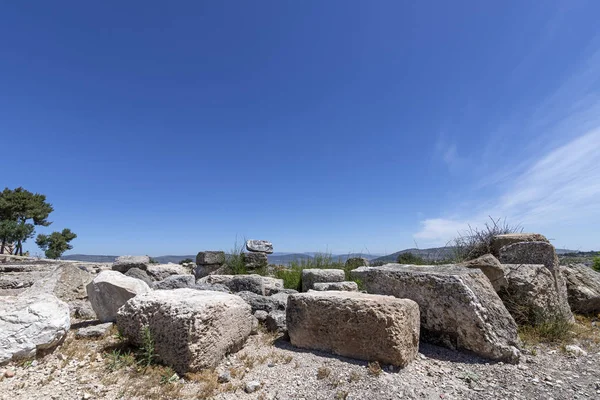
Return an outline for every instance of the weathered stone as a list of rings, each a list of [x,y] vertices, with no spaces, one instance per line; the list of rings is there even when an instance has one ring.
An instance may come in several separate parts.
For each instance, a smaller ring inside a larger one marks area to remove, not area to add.
[[[192,288],[195,284],[195,276],[187,274],[189,275],[172,275],[168,277],[161,281],[155,283],[155,288],[158,290],[169,290],[181,288]]]
[[[158,360],[171,367],[179,374],[215,367],[227,353],[235,352],[241,348],[251,332],[253,321],[250,306],[237,296],[220,292],[202,291],[187,289],[176,289],[169,291],[153,291],[136,297],[127,302],[118,312],[117,324],[121,332],[139,346],[143,341],[143,331],[146,326],[154,340],[154,345]]]
[[[253,313],[258,310],[262,310],[268,312],[275,310],[285,310],[286,304],[287,299],[284,300],[283,298],[271,296],[264,296],[256,294],[252,292],[243,291],[236,294],[239,296],[251,306]]]
[[[491,254],[487,254],[475,259],[458,264],[458,265],[466,267],[479,269],[487,276],[495,290],[497,292],[508,285],[505,275],[505,271],[498,259]]]
[[[272,254],[273,252],[273,246],[271,242],[264,240],[247,240],[246,243],[246,249],[251,252],[256,252],[268,254]]]
[[[506,307],[517,323],[534,325],[563,318],[563,310],[569,306],[563,303],[565,299],[560,296],[556,289],[554,277],[551,272],[543,264],[502,264],[506,283],[497,292]]]
[[[600,313],[600,273],[593,270],[593,269],[582,264],[572,264],[562,268],[562,271],[566,279],[567,290],[568,294],[568,299],[571,309],[575,312],[585,314],[596,314]]]
[[[363,293],[331,291],[321,292],[311,292],[292,295],[288,298],[287,315],[287,329],[292,344],[298,347],[319,350],[357,359],[380,362],[404,367],[417,356],[419,341],[419,307],[413,300],[399,299],[389,296],[372,295]]]
[[[493,237],[491,246],[492,250],[494,256],[498,257],[502,247],[513,244],[523,242],[544,242],[549,243],[548,239],[543,235],[535,233],[514,233],[508,234],[497,235]]]
[[[223,265],[225,262],[225,253],[222,251],[205,251],[203,252],[199,252],[196,257],[196,265]]]
[[[345,265],[346,269],[349,270],[355,269],[362,266],[369,266],[369,262],[366,258],[360,257],[351,257],[346,260]]]
[[[304,269],[302,272],[302,291],[305,292],[313,288],[314,283],[333,282],[341,282],[345,281],[345,274],[344,270],[338,269]]]
[[[451,265],[435,266],[408,266],[396,264],[388,264],[380,267],[361,267],[351,272],[351,277],[360,279],[368,292],[389,295],[413,300],[419,304],[421,315],[421,336],[422,340],[444,345],[451,348],[468,350],[488,359],[517,362],[519,357],[517,327],[513,319],[494,290],[488,279],[480,270]]]
[[[50,293],[41,293],[36,295],[6,296],[2,298],[0,310],[0,364],[15,359],[29,358],[35,356],[37,351],[50,349],[61,343],[68,333],[70,326],[70,313],[68,305]]]
[[[282,311],[273,311],[268,313],[265,319],[265,326],[268,332],[272,332],[287,333],[287,329],[286,312]]]
[[[77,330],[76,335],[77,338],[100,338],[106,336],[113,324],[112,321],[108,323],[98,324],[80,328]]]
[[[313,286],[313,290],[318,291],[341,291],[358,292],[358,286],[356,282],[350,281],[345,281],[343,282],[337,282],[315,283]]]
[[[48,293],[53,294],[58,298],[68,304],[76,300],[82,300],[87,298],[86,288],[87,284],[92,281],[93,277],[90,273],[86,272],[72,264],[62,264],[55,268],[55,269],[38,280],[27,290],[27,293],[33,294],[40,293]]]
[[[92,320],[97,318],[89,300],[75,300],[68,303],[72,317],[79,319],[86,320]]]
[[[271,277],[267,277],[263,276],[262,278],[265,291],[265,295],[269,296],[286,290],[284,287],[283,279],[280,279]]]
[[[265,322],[266,319],[268,315],[268,312],[263,310],[258,310],[252,315],[260,322]]]
[[[196,279],[200,279],[209,275],[216,274],[220,274],[219,270],[223,268],[223,264],[207,264],[203,265],[197,265],[194,269],[193,271]]]
[[[501,247],[499,260],[504,264],[543,264],[551,273],[553,277],[557,294],[559,299],[557,304],[560,308],[560,313],[566,319],[570,321],[575,321],[568,303],[568,296],[567,292],[566,281],[561,272],[558,259],[554,247],[549,243],[542,241],[530,241],[528,242],[519,242]]]
[[[266,267],[268,263],[268,258],[266,253],[254,253],[250,252],[248,253],[242,253],[243,262],[245,267],[249,271],[260,269]]]
[[[146,270],[150,264],[150,257],[146,256],[133,256],[127,255],[125,256],[121,256],[116,259],[112,266],[112,270],[123,273],[127,272],[130,268],[137,268],[142,270]]]
[[[140,280],[126,276],[119,272],[115,271],[103,271],[88,284],[86,288],[91,305],[99,320],[103,322],[115,322],[118,309],[126,303],[130,299],[137,295],[145,293],[151,290],[147,284]]]
[[[218,291],[226,293],[231,293],[230,289],[226,286],[221,284],[211,284],[199,282],[192,287],[190,288],[197,290],[201,290]]]
[[[189,274],[189,270],[181,265],[172,263],[166,264],[150,264],[147,269],[148,276],[155,281],[161,281],[172,275],[184,275]]]
[[[265,295],[264,281],[260,275],[253,274],[255,275],[209,275],[197,281],[198,283],[221,284],[228,287],[231,291],[235,293],[243,291],[249,291],[261,295]]]
[[[127,276],[134,278],[139,279],[145,282],[149,287],[154,288],[154,283],[147,273],[147,272],[138,268],[131,268],[124,274]]]

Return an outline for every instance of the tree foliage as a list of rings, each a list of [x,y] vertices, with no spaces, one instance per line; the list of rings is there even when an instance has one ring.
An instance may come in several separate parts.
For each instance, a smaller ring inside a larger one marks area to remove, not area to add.
[[[69,243],[78,236],[69,229],[63,229],[62,232],[54,232],[49,235],[41,234],[37,236],[36,243],[45,253],[47,258],[58,259],[64,252],[73,248]]]
[[[50,213],[54,210],[51,204],[46,201],[46,196],[41,194],[28,191],[21,187],[12,190],[6,187],[0,194],[0,254],[3,253],[6,244],[16,242],[15,250],[15,254],[23,255],[23,243],[34,235],[34,230],[35,226],[47,226],[52,223],[48,220]]]
[[[596,271],[600,272],[600,256],[596,257],[593,260],[592,268]]]
[[[425,263],[424,259],[421,257],[410,252],[406,252],[408,253],[403,253],[397,256],[397,263],[401,264],[420,265],[424,265]]]

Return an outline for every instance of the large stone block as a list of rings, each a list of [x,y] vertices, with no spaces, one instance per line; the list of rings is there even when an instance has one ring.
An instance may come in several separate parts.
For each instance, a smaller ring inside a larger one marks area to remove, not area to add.
[[[360,279],[367,292],[387,295],[414,300],[420,306],[421,324],[421,339],[453,348],[467,350],[486,358],[511,362],[517,362],[519,358],[517,327],[515,322],[505,307],[486,276],[480,270],[452,265],[434,266],[409,266],[397,264],[389,264],[379,267],[362,267],[350,272],[353,278]]]
[[[147,268],[147,273],[150,278],[154,281],[159,281],[163,280],[172,275],[185,275],[191,272],[185,267],[181,265],[172,263],[167,264],[150,264]]]
[[[549,243],[548,239],[543,235],[535,233],[514,233],[508,234],[497,235],[493,237],[492,242],[492,251],[495,256],[498,256],[502,247],[513,244],[523,242],[544,242]]]
[[[152,336],[158,360],[171,367],[179,374],[215,367],[226,354],[238,351],[251,333],[253,318],[250,306],[239,296],[218,292],[187,289],[176,289],[168,291],[154,291],[131,299],[118,311],[117,324],[120,331],[138,345],[143,343],[144,331],[146,327]]]
[[[558,258],[556,254],[554,246],[547,242],[543,241],[529,241],[527,242],[520,242],[504,246],[500,250],[500,254],[499,259],[502,264],[543,264],[551,273],[554,279],[555,288],[558,296],[558,306],[560,306],[560,312],[566,320],[575,321],[568,303],[568,298],[566,281],[561,272]]]
[[[201,265],[212,265],[216,264],[221,265],[225,263],[225,253],[222,251],[204,251],[197,254],[196,260],[196,264]]]
[[[287,328],[291,343],[298,347],[324,351],[347,357],[370,361],[377,361],[398,366],[405,366],[415,358],[418,352],[419,338],[419,307],[413,300],[399,299],[389,296],[372,295],[363,293],[331,291],[313,292],[290,295],[288,299],[287,312]]]
[[[142,270],[146,270],[150,264],[150,257],[146,256],[133,256],[127,255],[125,256],[121,256],[116,259],[112,266],[112,270],[123,273],[127,272],[130,268],[138,268]]]
[[[27,358],[35,356],[37,351],[50,349],[59,344],[66,336],[70,328],[70,317],[69,306],[52,294],[45,293],[34,295],[8,296],[2,297],[0,311],[0,364],[15,359]]]
[[[340,269],[304,269],[302,272],[302,291],[305,292],[313,288],[314,283],[341,282],[345,281],[345,274],[344,270]]]
[[[114,322],[119,308],[125,304],[128,300],[138,295],[151,291],[150,287],[144,282],[138,279],[126,276],[116,271],[103,271],[86,286],[87,294],[93,309],[99,319],[103,322]]]
[[[571,309],[575,312],[585,314],[596,314],[600,313],[600,273],[582,264],[575,264],[564,267],[562,271],[566,279],[567,290],[568,294],[568,299]]]
[[[268,258],[266,253],[254,253],[251,252],[247,253],[242,253],[243,261],[244,265],[248,271],[264,268],[268,265]]]
[[[264,282],[261,276],[256,274],[251,275],[210,275],[198,280],[197,283],[217,284],[221,284],[227,287],[233,292],[249,291],[261,295],[266,295]]]
[[[313,290],[318,291],[343,291],[358,292],[358,286],[356,282],[350,281],[345,281],[343,282],[330,282],[314,283]]]

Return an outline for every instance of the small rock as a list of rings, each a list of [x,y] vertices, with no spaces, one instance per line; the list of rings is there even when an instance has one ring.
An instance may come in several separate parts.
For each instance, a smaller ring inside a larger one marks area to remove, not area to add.
[[[568,345],[565,347],[565,351],[570,354],[572,354],[578,357],[581,356],[587,356],[587,352],[582,349],[578,346],[574,345]]]
[[[256,381],[251,381],[246,383],[245,388],[246,393],[253,393],[257,391],[261,386],[260,382]]]
[[[15,371],[11,369],[7,369],[6,371],[5,369],[4,376],[7,378],[11,378],[15,376]]]
[[[229,371],[223,371],[225,372],[221,372],[218,377],[218,382],[221,383],[226,383],[230,382],[231,378],[231,375]]]

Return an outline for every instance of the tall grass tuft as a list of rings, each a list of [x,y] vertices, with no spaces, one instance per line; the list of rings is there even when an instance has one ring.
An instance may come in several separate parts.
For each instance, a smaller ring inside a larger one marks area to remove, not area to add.
[[[276,277],[284,280],[284,287],[301,291],[302,285],[302,271],[305,269],[340,269],[345,270],[346,280],[350,280],[350,271],[355,268],[352,265],[346,266],[346,264],[338,259],[336,259],[329,253],[317,253],[311,258],[304,258],[292,261],[288,267],[279,267],[275,272]]]

